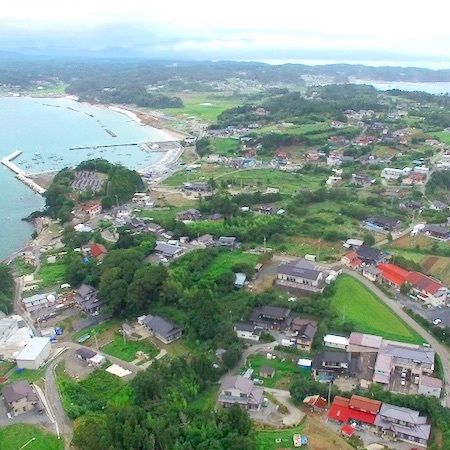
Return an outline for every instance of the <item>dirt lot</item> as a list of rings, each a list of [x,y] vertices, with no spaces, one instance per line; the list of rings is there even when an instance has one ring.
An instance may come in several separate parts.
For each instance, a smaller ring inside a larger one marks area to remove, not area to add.
[[[88,366],[87,362],[79,359],[76,355],[76,351],[74,349],[70,349],[65,352],[64,356],[65,370],[67,374],[74,378],[78,380],[82,380],[91,374],[95,369],[92,367]]]

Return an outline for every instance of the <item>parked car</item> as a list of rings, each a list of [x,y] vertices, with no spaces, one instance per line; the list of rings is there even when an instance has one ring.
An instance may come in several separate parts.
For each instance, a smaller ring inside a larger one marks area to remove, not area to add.
[[[433,320],[433,324],[436,325],[438,325],[443,321],[439,318],[437,318]]]
[[[406,386],[406,380],[404,379],[401,380],[401,385],[402,387]]]

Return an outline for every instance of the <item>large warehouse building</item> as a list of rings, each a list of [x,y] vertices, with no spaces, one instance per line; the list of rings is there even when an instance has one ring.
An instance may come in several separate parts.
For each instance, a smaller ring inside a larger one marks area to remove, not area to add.
[[[40,368],[49,357],[51,353],[51,345],[49,337],[33,337],[30,341],[22,351],[17,355],[16,360],[17,366],[18,368],[36,370]]]

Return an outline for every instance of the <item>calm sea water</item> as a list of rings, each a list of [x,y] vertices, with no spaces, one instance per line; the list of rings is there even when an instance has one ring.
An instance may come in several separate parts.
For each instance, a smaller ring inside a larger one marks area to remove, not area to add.
[[[423,83],[401,82],[385,82],[367,81],[355,80],[354,83],[371,85],[380,90],[384,90],[397,89],[405,91],[421,91],[437,95],[442,95],[450,92],[450,82]]]
[[[146,153],[137,146],[122,146],[105,149],[99,148],[91,148],[83,150],[69,150],[74,147],[92,147],[108,145],[169,141],[170,137],[162,131],[151,127],[141,125],[123,114],[103,108],[83,104],[67,99],[7,98],[0,98],[0,160],[18,149],[23,153],[13,161],[16,165],[30,174],[51,170],[58,170],[67,166],[73,166],[84,160],[101,157],[115,163],[121,163],[131,168],[140,169],[153,165],[162,157],[161,153]],[[32,226],[21,220],[35,210],[40,209],[44,206],[44,199],[17,180],[9,169],[1,164],[0,169],[0,261],[21,247],[29,240],[33,230]]]

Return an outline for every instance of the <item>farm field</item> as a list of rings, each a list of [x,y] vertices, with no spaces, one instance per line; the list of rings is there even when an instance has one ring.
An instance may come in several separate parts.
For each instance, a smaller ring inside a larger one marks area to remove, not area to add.
[[[56,287],[63,282],[66,274],[66,264],[63,262],[57,262],[53,264],[44,263],[46,264],[41,265],[40,269],[36,277],[37,280],[42,280],[38,283],[40,288]]]
[[[334,295],[331,300],[331,306],[339,315],[346,320],[354,323],[355,327],[355,331],[382,336],[387,339],[418,344],[422,343],[423,339],[411,329],[398,317],[379,299],[368,290],[358,281],[347,275],[341,275],[336,282],[336,290]]]
[[[302,434],[307,436],[308,442],[307,448],[311,450],[328,450],[333,449],[350,450],[353,448],[346,442],[344,438],[323,425],[316,415],[312,416],[307,415],[300,425],[296,427],[287,429],[265,429],[257,430],[257,444],[259,450],[283,450],[295,448],[293,444],[293,434]]]
[[[244,265],[246,266],[249,265],[254,267],[259,261],[259,256],[253,254],[238,252],[223,252],[216,257],[213,262],[204,273],[204,279],[216,279],[222,275],[222,274],[232,270],[237,266]]]
[[[22,448],[28,441],[27,450],[61,450],[65,447],[63,441],[57,438],[56,436],[46,432],[36,426],[16,423],[0,429],[0,449],[10,450]]]

